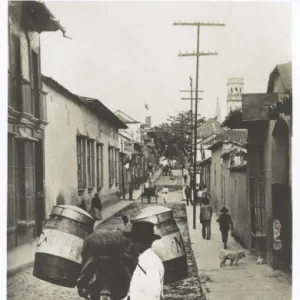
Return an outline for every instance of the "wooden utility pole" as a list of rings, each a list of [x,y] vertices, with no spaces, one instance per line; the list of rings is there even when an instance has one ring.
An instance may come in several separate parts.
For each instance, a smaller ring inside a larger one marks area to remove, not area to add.
[[[193,228],[196,229],[196,200],[197,196],[196,185],[196,174],[197,152],[197,130],[198,98],[198,94],[199,72],[199,56],[207,56],[218,55],[218,52],[200,52],[200,26],[225,26],[225,24],[217,22],[218,23],[210,22],[174,22],[173,25],[176,26],[197,26],[197,51],[192,53],[186,53],[184,54],[180,53],[179,56],[184,57],[196,56],[196,82],[195,101],[195,105],[194,138],[194,153],[193,168],[194,172],[193,190],[194,194],[193,217]]]

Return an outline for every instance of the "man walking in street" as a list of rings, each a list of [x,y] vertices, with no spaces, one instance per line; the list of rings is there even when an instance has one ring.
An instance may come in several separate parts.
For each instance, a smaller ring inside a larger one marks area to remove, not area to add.
[[[197,193],[197,204],[198,202],[201,206],[203,195],[202,187],[200,187]]]
[[[231,216],[228,213],[228,209],[225,207],[223,207],[220,211],[220,216],[217,222],[219,222],[219,228],[221,232],[222,240],[222,241],[224,245],[224,249],[227,249],[227,245],[229,229],[233,230],[233,224]]]
[[[167,203],[166,199],[167,201],[168,191],[169,191],[167,186],[165,185],[163,189],[162,190],[162,194],[164,202],[165,203]]]
[[[191,203],[191,190],[189,186],[187,185],[185,188],[186,205],[188,206],[189,204],[190,201]]]
[[[184,177],[184,183],[186,186],[187,182],[187,178],[188,180],[187,174],[184,174],[183,179]]]
[[[210,240],[211,236],[211,223],[212,211],[212,207],[210,203],[206,193],[203,194],[202,203],[200,209],[200,222],[202,225],[202,235],[203,239],[205,239]]]
[[[137,265],[132,277],[129,290],[128,295],[124,300],[163,300],[163,292],[164,276],[165,270],[162,261],[155,252],[151,248],[153,241],[162,238],[154,233],[154,225],[149,222],[140,221],[133,223],[132,232],[124,232],[123,235],[132,240],[133,246],[133,251],[139,256]]]

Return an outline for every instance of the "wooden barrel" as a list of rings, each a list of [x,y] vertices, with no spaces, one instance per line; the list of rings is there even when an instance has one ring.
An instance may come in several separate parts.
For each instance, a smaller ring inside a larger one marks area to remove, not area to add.
[[[155,241],[152,245],[153,249],[162,260],[165,268],[165,275],[164,284],[170,284],[188,277],[188,269],[186,253],[182,237],[176,222],[174,219],[172,210],[168,208],[159,206],[153,206],[143,209],[134,219],[130,220],[133,222],[142,221],[147,221],[154,224],[155,233],[161,236],[161,239]]]
[[[33,275],[42,280],[58,285],[66,287],[75,287],[77,279],[81,270],[82,259],[81,255],[84,239],[93,231],[94,219],[87,213],[83,210],[75,206],[69,205],[59,205],[53,207],[52,211],[39,239],[35,255]]]

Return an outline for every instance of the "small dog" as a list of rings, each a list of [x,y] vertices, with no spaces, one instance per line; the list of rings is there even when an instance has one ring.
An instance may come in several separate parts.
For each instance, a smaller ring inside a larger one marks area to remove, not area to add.
[[[245,253],[246,252],[242,251],[233,252],[222,249],[220,252],[220,267],[225,266],[226,266],[226,261],[229,260],[230,260],[230,266],[232,266],[234,262],[236,267],[237,265],[238,267],[238,263],[240,259],[245,258]]]
[[[265,264],[266,262],[263,256],[259,254],[258,257],[256,264],[259,265]]]

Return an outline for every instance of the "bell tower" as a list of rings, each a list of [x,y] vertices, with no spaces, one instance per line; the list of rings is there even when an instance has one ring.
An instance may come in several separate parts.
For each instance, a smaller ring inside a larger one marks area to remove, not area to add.
[[[227,84],[227,94],[228,92],[227,101],[227,112],[228,114],[232,111],[239,109],[242,107],[242,97],[243,89],[244,85],[243,78],[229,78]]]

